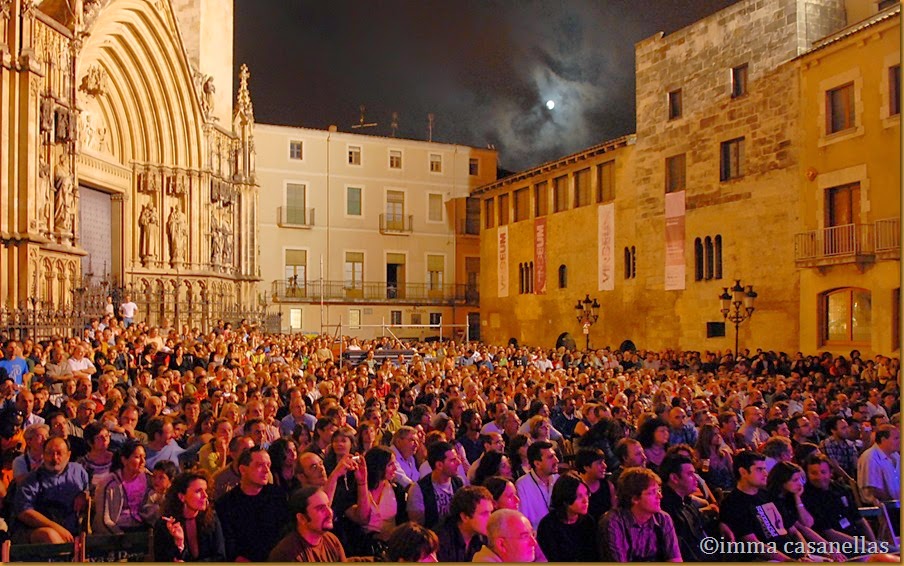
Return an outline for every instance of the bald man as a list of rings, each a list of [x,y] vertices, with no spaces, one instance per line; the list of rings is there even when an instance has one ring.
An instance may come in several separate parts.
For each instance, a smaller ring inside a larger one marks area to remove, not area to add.
[[[535,559],[537,548],[537,543],[532,525],[528,519],[519,511],[508,509],[500,509],[492,513],[487,525],[488,544],[483,546],[473,557],[472,562],[531,562]]]

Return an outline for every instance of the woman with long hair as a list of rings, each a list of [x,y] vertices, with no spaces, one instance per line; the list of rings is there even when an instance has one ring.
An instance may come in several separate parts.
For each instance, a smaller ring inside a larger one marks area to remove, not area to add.
[[[299,481],[296,476],[295,469],[298,453],[297,445],[291,437],[282,437],[272,442],[267,451],[271,460],[271,470],[273,478],[273,484],[281,488],[288,496],[301,486]]]
[[[654,470],[660,465],[666,454],[669,438],[669,428],[665,421],[657,417],[650,417],[643,421],[638,430],[636,439],[638,440],[644,449],[648,463],[648,467]]]
[[[356,446],[357,445],[361,454],[365,453],[377,444],[377,430],[369,423],[365,422],[361,422],[358,430]]]
[[[530,464],[527,460],[527,448],[531,441],[529,436],[525,434],[518,434],[509,442],[508,449],[508,454],[512,471],[512,475],[515,480],[530,472],[531,469]]]
[[[205,475],[192,472],[177,475],[165,496],[161,515],[154,528],[154,556],[156,561],[166,562],[185,561],[225,561],[225,545],[221,525],[209,500],[207,491],[208,483]]]
[[[485,479],[482,485],[492,494],[494,501],[494,510],[503,509],[507,509],[518,510],[520,505],[520,499],[514,484],[510,479],[499,476],[492,476]]]
[[[512,467],[508,456],[502,453],[493,451],[489,451],[484,453],[479,460],[473,475],[472,485],[479,486],[483,484],[484,480],[492,476],[500,476],[508,479],[512,479]]]
[[[348,425],[338,427],[331,437],[331,443],[326,452],[323,459],[327,474],[331,474],[343,457],[349,454],[353,454],[357,452],[356,445],[356,431]]]
[[[540,522],[538,528],[537,541],[549,561],[558,562],[592,562],[600,560],[596,543],[596,523],[588,516],[589,502],[589,488],[576,474],[570,472],[561,476],[554,485],[550,499],[550,512]]]
[[[804,543],[808,541],[822,543],[823,547],[827,546],[825,539],[811,529],[815,521],[802,502],[802,496],[806,482],[806,477],[802,468],[793,462],[777,462],[768,475],[766,490],[770,498],[781,515],[782,522],[789,535]],[[832,554],[832,561],[845,562],[847,558],[839,554]],[[794,558],[801,558],[801,554],[793,554],[782,550]],[[804,544],[791,546],[805,548]]]
[[[225,418],[221,418],[216,420],[213,426],[214,434],[212,438],[202,446],[199,452],[199,467],[204,471],[211,475],[227,466],[227,459],[229,452],[228,446],[233,435],[233,426],[231,422]]]
[[[383,546],[396,526],[407,518],[405,510],[406,497],[404,489],[394,482],[397,466],[395,455],[390,449],[383,446],[375,446],[364,454],[364,465],[360,467],[355,479],[365,474],[368,493],[366,506],[353,505],[345,513],[346,517],[361,527],[364,535],[357,550],[373,554]]]
[[[142,504],[151,488],[151,477],[145,468],[146,458],[145,448],[136,440],[128,439],[119,449],[111,465],[111,472],[104,481],[98,485],[95,492],[94,513],[92,520],[93,532],[101,534],[120,534],[124,532],[140,531],[147,528],[141,514]]]
[[[89,448],[89,452],[77,461],[88,471],[92,485],[96,486],[107,478],[110,472],[114,456],[113,452],[109,450],[111,435],[101,421],[93,421],[84,428],[84,439]]]
[[[701,462],[700,473],[703,478],[712,489],[729,490],[734,488],[735,482],[733,475],[733,460],[731,454],[731,450],[724,442],[718,427],[711,424],[704,424],[700,429],[696,449]]]

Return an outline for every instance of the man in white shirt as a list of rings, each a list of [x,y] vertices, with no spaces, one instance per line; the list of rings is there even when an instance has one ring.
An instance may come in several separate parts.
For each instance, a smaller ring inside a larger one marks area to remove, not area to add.
[[[879,426],[875,432],[875,443],[860,456],[857,466],[857,478],[862,497],[871,503],[900,499],[900,432],[895,425],[885,424]]]
[[[517,479],[516,486],[517,493],[520,499],[519,509],[531,523],[534,529],[538,528],[541,519],[549,513],[553,486],[558,478],[558,465],[559,461],[555,453],[553,444],[546,441],[538,441],[533,443],[528,447],[527,458],[532,468],[531,472]]]
[[[83,345],[79,344],[74,346],[68,361],[68,365],[74,377],[77,378],[84,376],[90,377],[96,372],[96,368],[94,364],[89,358],[85,357],[85,350]]]
[[[133,324],[135,315],[137,312],[138,308],[137,304],[132,301],[130,295],[126,293],[124,300],[119,309],[120,314],[123,318],[123,325],[126,329]]]
[[[418,438],[416,430],[412,427],[408,426],[402,426],[395,433],[392,438],[392,445],[390,448],[395,455],[397,464],[395,478],[396,482],[401,486],[407,489],[411,484],[418,481],[422,475],[419,472],[416,460],[414,456],[418,447]]]

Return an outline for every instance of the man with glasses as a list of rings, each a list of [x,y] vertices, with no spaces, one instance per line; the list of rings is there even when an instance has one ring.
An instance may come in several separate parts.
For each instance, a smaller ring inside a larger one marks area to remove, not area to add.
[[[402,426],[395,433],[392,438],[392,444],[390,448],[395,455],[397,464],[395,477],[395,481],[402,487],[407,489],[412,484],[420,479],[420,474],[415,457],[419,443],[416,429],[409,426]]]
[[[536,536],[529,520],[518,511],[509,509],[499,509],[491,514],[487,525],[488,543],[484,546],[474,555],[472,562],[488,563],[493,562],[517,563],[533,562],[535,558],[537,549]]]
[[[468,481],[473,482],[476,471],[487,452],[496,452],[504,454],[506,445],[505,440],[501,434],[497,432],[492,432],[485,434],[481,434],[480,438],[484,448],[483,454],[474,462],[470,466],[467,471]]]

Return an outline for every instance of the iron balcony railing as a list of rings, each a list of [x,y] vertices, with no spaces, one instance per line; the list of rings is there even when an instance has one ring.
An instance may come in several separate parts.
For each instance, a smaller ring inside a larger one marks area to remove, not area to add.
[[[875,221],[875,232],[876,240],[875,249],[877,253],[900,252],[901,236],[900,218],[889,218]]]
[[[411,233],[413,230],[413,215],[395,214],[385,214],[380,214],[380,229],[381,233],[389,233],[398,234]]]
[[[310,227],[314,225],[314,215],[315,209],[311,208],[281,206],[278,209],[278,225],[288,227]]]
[[[848,225],[835,226],[803,233],[796,235],[795,248],[797,260],[843,257],[873,254],[875,249],[874,225],[870,224],[846,224]]]
[[[274,300],[282,302],[295,302],[344,301],[382,303],[458,304],[477,305],[479,301],[479,294],[476,286],[464,284],[433,285],[421,283],[389,284],[385,282],[314,281],[300,282],[277,280],[271,283],[271,293]]]

